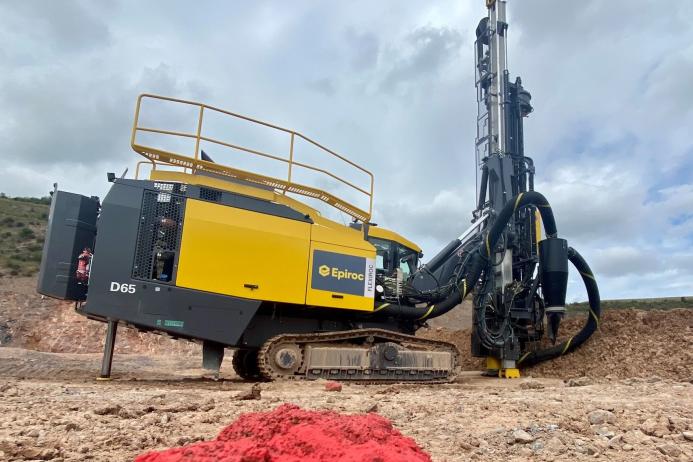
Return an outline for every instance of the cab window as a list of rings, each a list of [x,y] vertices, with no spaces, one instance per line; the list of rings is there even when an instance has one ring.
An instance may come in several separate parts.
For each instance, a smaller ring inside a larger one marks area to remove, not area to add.
[[[392,245],[391,241],[375,238],[369,238],[369,242],[376,248],[376,270],[384,271],[387,273],[393,269],[391,264],[392,250]]]

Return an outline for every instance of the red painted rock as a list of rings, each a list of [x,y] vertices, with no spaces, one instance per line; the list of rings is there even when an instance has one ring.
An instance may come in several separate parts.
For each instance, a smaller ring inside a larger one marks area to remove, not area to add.
[[[325,385],[325,390],[328,391],[342,392],[342,387],[341,383],[332,381],[328,381]]]
[[[216,440],[140,455],[134,462],[181,462],[185,461],[208,462],[325,462],[329,461],[344,462],[431,462],[430,456],[420,449],[413,439],[404,436],[392,426],[390,421],[377,414],[355,415],[345,415],[330,411],[309,411],[290,404],[285,404],[272,411],[263,413],[252,413],[241,415],[234,423],[222,430]]]

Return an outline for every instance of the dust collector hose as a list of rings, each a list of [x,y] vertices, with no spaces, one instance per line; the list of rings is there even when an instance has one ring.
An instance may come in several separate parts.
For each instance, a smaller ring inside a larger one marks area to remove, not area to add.
[[[498,240],[515,212],[530,205],[537,207],[540,213],[548,237],[556,237],[557,231],[555,219],[549,203],[543,195],[535,191],[520,193],[507,202],[495,219],[484,240],[472,256],[469,263],[469,268],[464,276],[445,299],[438,303],[431,304],[421,307],[399,304],[384,303],[375,308],[375,314],[408,319],[425,320],[443,315],[455,307],[472,291],[483,271],[488,265]]]
[[[575,335],[558,345],[547,349],[529,352],[527,353],[518,360],[517,365],[528,366],[566,354],[576,349],[590,337],[599,327],[599,322],[601,314],[599,290],[593,274],[589,266],[582,256],[574,248],[568,247],[568,259],[580,273],[588,294],[589,306],[589,311],[587,321],[581,330]]]

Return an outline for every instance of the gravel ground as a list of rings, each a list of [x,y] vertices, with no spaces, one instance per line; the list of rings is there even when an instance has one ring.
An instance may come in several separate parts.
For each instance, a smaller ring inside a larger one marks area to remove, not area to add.
[[[91,354],[42,353],[12,348],[0,348],[0,460],[130,461],[139,453],[212,438],[241,413],[268,410],[288,401],[309,409],[330,409],[348,413],[377,412],[393,421],[398,429],[415,440],[437,461],[488,460],[669,460],[684,461],[693,460],[693,384],[654,377],[596,382],[591,379],[526,378],[502,381],[467,372],[454,384],[429,386],[403,385],[345,385],[340,393],[326,391],[322,382],[285,382],[261,384],[260,400],[238,400],[254,385],[235,378],[226,364],[220,381],[205,379],[196,358],[185,358],[117,355],[114,364],[114,381],[95,382],[100,356]]]
[[[130,461],[139,453],[213,438],[242,412],[267,411],[287,402],[311,409],[329,409],[349,413],[377,412],[390,419],[400,431],[413,438],[437,461],[488,460],[640,460],[693,461],[693,310],[651,311],[624,310],[605,313],[600,331],[578,352],[525,371],[522,379],[508,380],[481,377],[478,372],[465,372],[455,383],[443,385],[344,385],[341,392],[325,390],[324,382],[281,382],[260,384],[260,399],[239,399],[255,385],[236,378],[227,357],[219,381],[211,380],[200,368],[200,346],[125,329],[119,330],[111,382],[96,382],[105,327],[75,314],[70,305],[39,297],[34,291],[35,281],[27,278],[0,280],[0,460]],[[469,330],[452,330],[434,326],[421,334],[457,343],[462,351],[464,369],[479,371],[481,361],[469,357]],[[570,319],[562,327],[563,337],[580,328],[582,319]]]

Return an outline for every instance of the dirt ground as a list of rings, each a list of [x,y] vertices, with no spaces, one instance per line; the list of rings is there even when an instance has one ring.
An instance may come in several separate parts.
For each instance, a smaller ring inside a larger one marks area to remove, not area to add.
[[[266,411],[287,402],[311,409],[330,409],[348,413],[377,412],[390,419],[401,432],[412,438],[437,461],[488,460],[644,460],[693,461],[693,310],[607,312],[600,331],[581,351],[526,371],[521,379],[507,381],[479,376],[480,361],[467,358],[463,364],[467,370],[455,383],[442,385],[344,385],[341,392],[326,391],[322,382],[281,382],[260,384],[260,400],[239,400],[254,385],[236,378],[227,357],[219,381],[211,380],[200,368],[200,351],[197,345],[122,329],[119,333],[113,367],[114,379],[108,382],[97,381],[104,327],[73,314],[71,306],[36,296],[30,280],[0,280],[0,405],[0,460],[127,461],[139,453],[213,438],[242,412]],[[464,354],[469,350],[467,329],[451,330],[439,326],[430,328],[424,335],[455,341]],[[582,319],[567,321],[564,336],[579,328]]]

